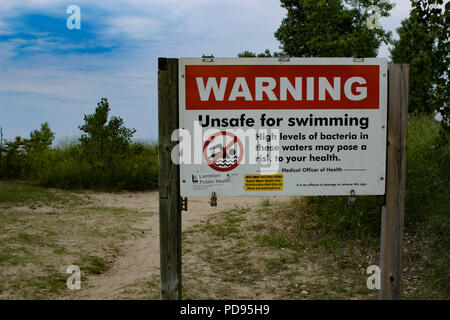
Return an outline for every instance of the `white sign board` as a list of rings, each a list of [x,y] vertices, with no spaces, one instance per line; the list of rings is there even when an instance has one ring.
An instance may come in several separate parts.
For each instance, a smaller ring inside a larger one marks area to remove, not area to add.
[[[181,140],[172,155],[180,164],[181,197],[209,197],[214,191],[217,196],[348,195],[353,191],[357,195],[380,195],[385,193],[386,130],[387,122],[387,59],[367,58],[362,61],[355,61],[351,58],[293,58],[281,60],[274,58],[218,58],[207,61],[197,58],[184,58],[179,60],[179,132],[172,137]]]

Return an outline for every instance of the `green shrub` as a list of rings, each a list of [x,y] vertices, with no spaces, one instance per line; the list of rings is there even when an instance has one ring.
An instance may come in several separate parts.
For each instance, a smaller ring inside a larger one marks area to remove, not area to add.
[[[38,152],[27,153],[14,151],[7,157],[0,158],[0,178],[32,180],[43,186],[70,189],[132,190],[147,190],[158,186],[158,147],[154,144],[131,143],[123,154],[119,157],[115,157],[113,161],[104,161],[101,169],[86,158],[83,148],[79,145],[67,145]]]
[[[329,197],[308,197],[306,200],[307,205],[309,206],[314,217],[319,223],[323,227],[329,231],[335,232],[339,236],[346,238],[352,238],[364,240],[367,242],[375,239],[380,235],[381,217],[381,209],[377,202],[377,197],[373,196],[362,196],[356,197],[356,206],[348,206],[348,197],[344,196],[337,196],[333,197]]]
[[[434,145],[439,133],[439,124],[431,118],[423,116],[414,116],[409,119],[408,134],[407,165],[406,166],[407,173],[406,188],[406,203],[405,224],[415,224],[427,221],[431,221],[436,212],[446,211],[450,215],[450,206],[448,192],[450,169],[450,162],[449,145],[438,147]]]
[[[88,162],[83,159],[82,152],[80,146],[76,145],[65,148],[67,149],[53,149],[46,152],[45,156],[39,168],[35,170],[39,184],[44,186],[61,188],[66,189],[77,189],[93,187],[96,179],[95,173],[92,170]]]
[[[409,224],[416,225],[427,237],[431,243],[431,256],[427,266],[429,271],[426,275],[427,285],[433,288],[438,288],[443,292],[450,293],[450,272],[448,267],[450,263],[450,195],[449,189],[450,183],[450,144],[435,144],[439,134],[442,142],[442,135],[447,134],[446,140],[448,141],[448,134],[443,131],[439,132],[439,124],[431,118],[423,117],[411,117],[409,126],[407,172],[406,205],[405,221]]]
[[[52,149],[45,153],[44,160],[40,162],[39,167],[35,168],[36,178],[41,185],[68,189],[92,189],[115,190],[127,189],[130,190],[143,190],[157,187],[158,181],[158,158],[157,147],[153,145],[131,144],[125,154],[120,157],[116,158],[114,162],[105,162],[101,171],[84,157],[83,148],[79,145],[70,146],[63,149]]]

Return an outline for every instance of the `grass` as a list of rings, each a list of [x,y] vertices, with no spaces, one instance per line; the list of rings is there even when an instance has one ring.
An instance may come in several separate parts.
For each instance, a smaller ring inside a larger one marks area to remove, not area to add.
[[[122,208],[96,207],[81,193],[65,192],[26,185],[22,183],[12,185],[1,183],[0,190],[1,199],[0,210],[0,299],[49,299],[61,296],[67,291],[66,282],[69,275],[65,273],[67,267],[72,264],[79,266],[82,273],[82,282],[92,276],[106,272],[116,257],[121,254],[124,240],[142,235],[142,230],[135,226],[136,222],[151,214]],[[28,206],[42,203],[45,207],[33,210]]]
[[[249,211],[249,209],[243,208],[236,208],[233,210],[225,211],[219,214],[224,220],[224,224],[211,224],[209,219],[201,228],[215,238],[224,240],[230,237],[239,238],[239,225],[246,219],[242,216]]]
[[[268,233],[270,234],[265,234],[256,236],[255,239],[260,245],[265,246],[274,247],[280,249],[289,248],[294,249],[298,248],[299,244],[295,240],[291,239],[286,235],[282,233]]]
[[[450,183],[450,145],[440,146],[435,145],[439,130],[439,123],[427,116],[410,116],[408,124],[408,142],[406,174],[405,225],[405,247],[406,251],[404,258],[407,271],[405,279],[406,297],[429,297],[446,299],[450,297],[450,236],[450,198],[448,190]],[[346,206],[346,197],[309,197],[305,199],[307,206],[295,206],[301,207],[300,220],[310,222],[299,226],[302,231],[308,233],[313,227],[321,230],[317,245],[337,247],[337,240],[342,241],[352,240],[361,241],[364,245],[378,250],[379,245],[381,216],[379,199],[375,197],[357,197],[357,202],[355,207]]]
[[[270,207],[271,205],[271,204],[270,200],[266,199],[264,201],[263,199],[262,206],[265,207]]]
[[[261,205],[265,210],[258,208],[251,210],[236,209],[220,213],[210,217],[204,223],[184,232],[183,249],[184,256],[183,273],[185,298],[204,299],[346,299],[350,298],[367,299],[375,299],[377,294],[365,288],[366,282],[365,268],[376,261],[376,252],[371,248],[353,241],[341,242],[339,238],[328,235],[328,241],[318,242],[319,238],[327,233],[313,221],[308,221],[307,215],[298,215],[305,203],[296,199],[288,203],[274,202],[269,206]],[[228,230],[231,225],[233,230]]]
[[[366,267],[371,264],[376,253],[371,247],[355,241],[344,241],[338,237],[329,233],[308,216],[308,205],[300,199],[294,199],[288,204],[275,206],[271,212],[267,214],[267,223],[272,226],[268,228],[269,232],[263,236],[260,245],[273,247],[284,253],[268,260],[268,264],[270,272],[284,273],[284,270],[290,270],[286,276],[286,290],[280,293],[280,297],[288,299],[306,298],[311,299],[347,299],[351,298],[366,299],[371,299],[375,296],[365,286],[365,277],[364,272]],[[304,277],[309,275],[311,281],[305,281]],[[310,265],[306,269],[301,266],[306,263]],[[301,293],[305,291],[309,293]]]
[[[44,206],[60,206],[75,205],[73,206],[84,204],[88,202],[89,198],[74,192],[70,192],[58,190],[53,190],[31,185],[27,182],[17,181],[11,181],[7,183],[3,183],[4,185],[0,185],[0,208],[7,208],[13,206],[29,206],[32,210]]]
[[[371,265],[379,265],[379,239],[368,241],[351,236],[347,237],[336,230],[331,230],[316,217],[312,207],[303,198],[295,198],[288,202],[275,202],[268,206],[251,210],[231,210],[211,216],[204,222],[185,232],[183,242],[183,263],[184,298],[195,299],[349,299],[377,299],[379,291],[367,289],[367,268]],[[403,257],[403,299],[449,299],[439,288],[443,284],[435,285],[426,282],[429,276],[430,266],[434,258],[430,240],[423,238],[416,232],[409,233],[407,228],[404,243],[405,251]]]
[[[120,295],[122,299],[129,300],[127,299],[136,300],[160,300],[160,281],[159,276],[156,276],[147,280],[139,280],[132,284],[121,290]]]
[[[287,255],[289,254],[279,254],[279,256],[278,257],[268,258],[265,260],[266,269],[270,272],[277,272],[281,270],[286,270],[288,269],[288,265],[295,263],[299,261],[299,255],[297,254]]]
[[[405,222],[411,233],[417,235],[420,241],[421,247],[414,250],[426,249],[428,259],[420,259],[417,266],[426,271],[423,288],[421,295],[428,296],[436,296],[437,292],[440,297],[446,299],[450,298],[450,271],[448,267],[450,263],[450,194],[448,190],[450,183],[450,144],[438,147],[434,144],[438,135],[439,125],[430,118],[422,117],[412,117],[409,122],[408,143],[406,202],[406,209]]]

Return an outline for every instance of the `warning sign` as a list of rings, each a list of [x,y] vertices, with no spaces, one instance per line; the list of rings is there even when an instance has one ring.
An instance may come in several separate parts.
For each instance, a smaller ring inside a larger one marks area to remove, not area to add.
[[[179,142],[171,155],[179,156],[180,170],[180,195],[184,197],[211,197],[212,191],[218,196],[309,196],[354,195],[381,195],[385,193],[387,113],[387,60],[383,58],[291,58],[287,59],[269,58],[181,58],[178,65],[179,133],[171,137]]]
[[[283,174],[274,174],[272,175],[245,175],[245,191],[279,191],[283,190]]]

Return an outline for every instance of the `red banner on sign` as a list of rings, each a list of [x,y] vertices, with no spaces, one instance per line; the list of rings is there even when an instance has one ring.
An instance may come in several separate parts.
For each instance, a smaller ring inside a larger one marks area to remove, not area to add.
[[[378,109],[380,105],[379,65],[188,65],[185,70],[186,92],[186,110],[254,109]]]

